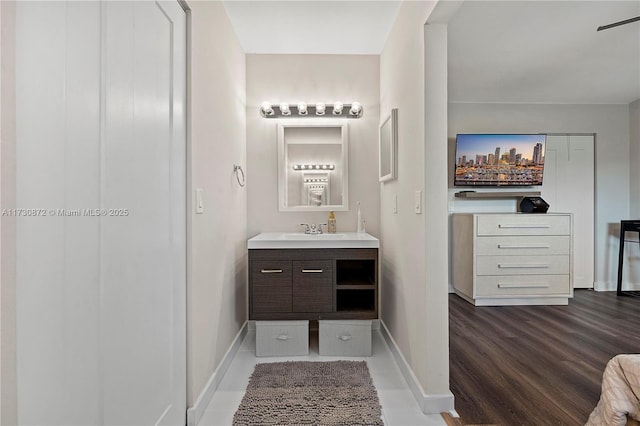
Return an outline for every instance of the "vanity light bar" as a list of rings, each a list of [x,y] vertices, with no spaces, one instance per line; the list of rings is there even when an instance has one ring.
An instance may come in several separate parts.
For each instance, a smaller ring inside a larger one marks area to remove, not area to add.
[[[332,164],[297,164],[293,166],[293,170],[299,171],[318,170],[334,170],[335,166]]]
[[[319,103],[315,104],[308,104],[303,102],[295,103],[288,103],[284,102],[277,105],[273,105],[269,102],[263,102],[260,111],[261,116],[265,118],[286,118],[319,117],[361,118],[363,114],[363,106],[358,102],[354,102],[350,104],[344,104],[340,102],[336,102],[332,104]]]
[[[328,182],[328,178],[305,178],[304,181],[306,183],[324,183]]]

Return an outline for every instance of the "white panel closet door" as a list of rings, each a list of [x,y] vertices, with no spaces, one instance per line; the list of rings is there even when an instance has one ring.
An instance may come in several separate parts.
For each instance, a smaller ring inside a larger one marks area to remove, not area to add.
[[[18,420],[22,425],[77,425],[100,424],[102,419],[102,373],[100,357],[99,217],[69,215],[80,209],[99,208],[100,101],[100,4],[96,2],[16,2],[16,205],[36,215],[20,215],[17,220],[16,249],[17,368]]]
[[[186,138],[185,121],[186,57],[186,15],[177,2],[16,2],[16,58],[17,206],[32,214],[17,217],[17,298],[18,418],[20,424],[47,425],[125,425],[184,424],[186,412]]]
[[[128,209],[127,217],[109,216],[101,220],[102,292],[104,367],[104,423],[110,425],[184,424],[186,412],[185,326],[186,238],[185,190],[186,184],[185,102],[186,48],[186,22],[184,13],[176,2],[104,2],[106,28],[104,41],[105,113],[101,185],[102,204],[105,208]]]
[[[573,251],[573,280],[574,288],[594,288],[594,213],[595,209],[594,198],[594,155],[595,141],[593,135],[548,135],[545,150],[545,172],[542,190],[542,196],[550,205],[550,211],[557,212],[568,212],[573,213],[574,234]]]

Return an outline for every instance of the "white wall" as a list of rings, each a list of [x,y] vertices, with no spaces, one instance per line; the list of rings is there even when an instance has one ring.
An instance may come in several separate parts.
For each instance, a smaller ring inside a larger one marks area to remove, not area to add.
[[[629,156],[630,180],[629,178],[630,191],[629,193],[630,205],[629,215],[625,218],[630,219],[636,219],[640,218],[640,167],[638,166],[640,163],[640,99],[629,105],[629,133],[630,139]],[[628,233],[627,240],[634,241],[626,244],[623,274],[623,286],[627,289],[636,289],[640,288],[640,261],[638,245]],[[628,282],[634,283],[630,285],[624,284]]]
[[[454,142],[456,133],[529,132],[568,133],[596,133],[595,208],[595,288],[599,290],[614,289],[617,278],[617,266],[619,231],[619,221],[629,218],[630,165],[627,159],[630,151],[629,142],[630,130],[629,105],[579,105],[505,104],[453,103],[449,107],[449,132],[450,144]],[[474,207],[469,206],[470,201],[461,201],[455,200],[450,207],[451,211],[472,209],[477,206],[478,211],[496,207],[504,211],[504,201],[473,201]],[[448,163],[453,164],[452,157]]]
[[[192,10],[191,17],[190,153],[191,169],[188,255],[187,316],[187,405],[193,406],[247,318],[246,263],[247,187],[242,188],[238,185],[233,169],[234,164],[241,165],[246,172],[245,93],[245,56],[231,25],[221,1],[194,1],[189,3]],[[193,198],[195,187],[204,189],[204,213],[195,215]]]
[[[8,425],[17,423],[17,381],[16,358],[16,275],[15,243],[16,237],[16,218],[2,216],[0,224],[0,331],[0,424]],[[1,44],[0,103],[0,207],[8,209],[15,208],[15,62],[15,2],[0,2],[0,40]]]
[[[423,410],[427,412],[441,411],[453,408],[453,396],[449,393],[447,271],[441,266],[447,263],[446,167],[441,158],[446,156],[446,26],[427,31],[427,58],[432,61],[425,67],[425,24],[436,2],[403,2],[380,58],[380,118],[385,117],[392,108],[398,108],[398,179],[380,185],[382,263],[381,290],[381,318],[413,371],[421,387]],[[414,195],[417,190],[424,193],[423,214],[414,214]],[[443,125],[425,130],[425,112],[435,114],[426,120],[439,119]],[[392,213],[393,198],[397,196],[398,213]]]
[[[265,100],[274,103],[304,101],[308,103],[324,102],[330,104],[339,101],[346,103],[357,101],[363,105],[364,113],[362,119],[348,119],[349,169],[349,211],[335,213],[338,231],[356,231],[357,215],[356,202],[361,201],[361,209],[367,232],[379,236],[378,154],[377,150],[379,117],[379,57],[372,55],[262,55],[252,54],[247,56],[247,167],[248,193],[248,236],[251,237],[261,232],[278,231],[300,232],[300,223],[326,223],[329,212],[278,212],[277,123],[283,120],[261,118],[259,108]],[[307,119],[316,122],[323,119]]]
[[[630,149],[629,153],[630,165],[630,210],[629,219],[635,219],[640,217],[640,130],[640,99],[629,105],[629,117]]]
[[[2,405],[1,401],[2,389],[2,380],[0,379],[0,423],[2,419]],[[0,5],[0,47],[2,43],[2,36],[1,31],[3,27],[1,23],[2,23],[2,8]],[[2,161],[2,150],[0,146],[0,188],[2,187],[2,175],[1,173],[2,169],[1,165]],[[2,133],[2,103],[0,100],[0,136]],[[0,310],[2,306],[2,278],[0,273]],[[2,316],[0,313],[0,342],[2,342],[2,334],[3,336],[2,327],[3,322],[2,320]],[[0,377],[2,376],[2,352],[0,349]],[[1,79],[1,72],[0,75],[0,93],[2,93],[2,89],[4,86]],[[0,263],[2,258],[2,244],[0,243]],[[0,242],[2,241],[2,228],[0,225]],[[0,70],[3,62],[0,55]],[[0,200],[2,199],[2,193],[0,189]]]

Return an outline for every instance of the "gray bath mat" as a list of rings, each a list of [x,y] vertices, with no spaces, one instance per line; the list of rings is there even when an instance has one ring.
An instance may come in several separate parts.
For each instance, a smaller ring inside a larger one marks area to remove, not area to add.
[[[282,425],[340,425],[344,426],[367,425],[383,425],[379,400],[365,361],[302,362],[302,361],[291,362],[269,363],[257,364],[251,377],[245,394],[233,420],[233,426]]]

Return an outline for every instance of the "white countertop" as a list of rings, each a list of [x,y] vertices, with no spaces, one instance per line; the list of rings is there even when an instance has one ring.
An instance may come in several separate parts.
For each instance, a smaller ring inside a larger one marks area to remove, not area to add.
[[[255,236],[248,240],[248,249],[293,249],[316,248],[380,248],[379,240],[367,233],[347,232],[331,234],[330,233],[314,234],[273,232],[268,233],[262,233]]]

